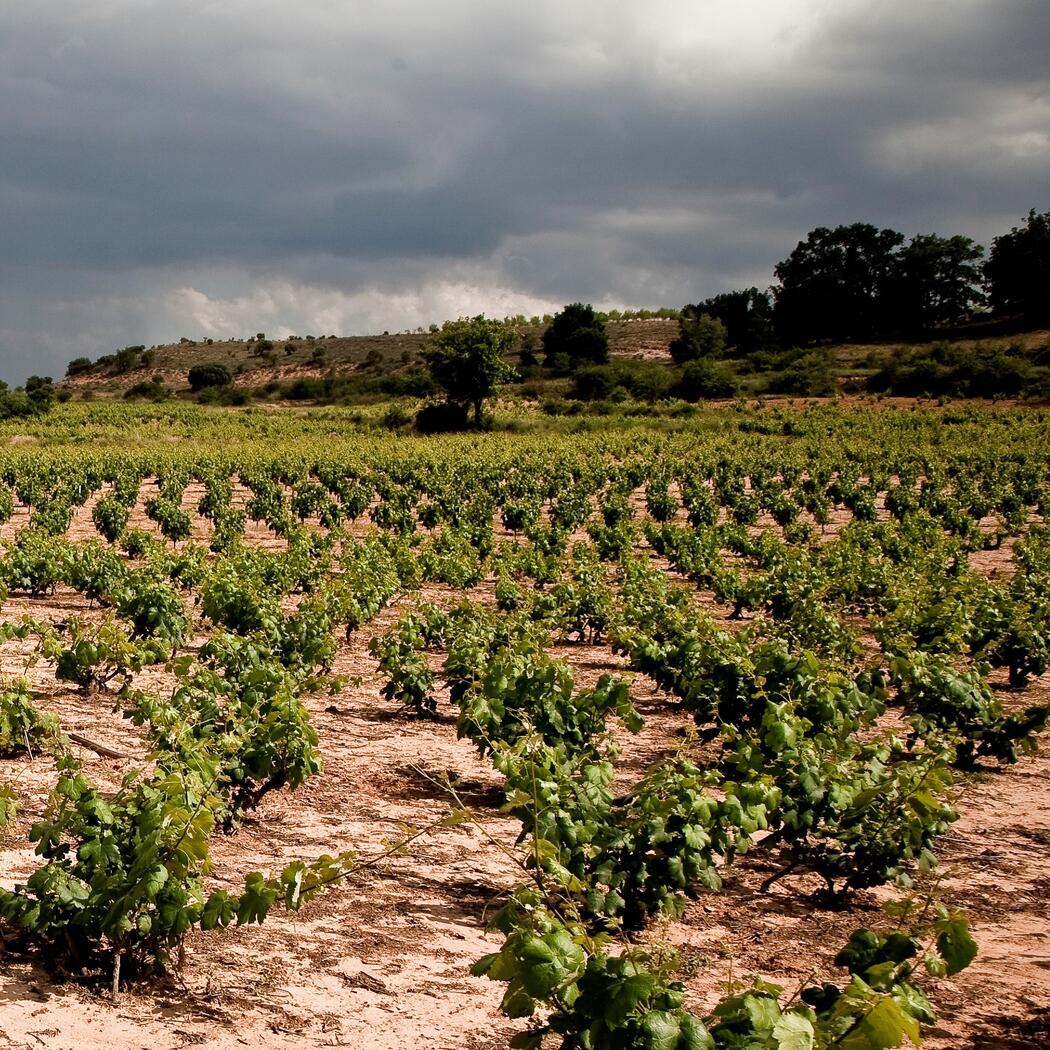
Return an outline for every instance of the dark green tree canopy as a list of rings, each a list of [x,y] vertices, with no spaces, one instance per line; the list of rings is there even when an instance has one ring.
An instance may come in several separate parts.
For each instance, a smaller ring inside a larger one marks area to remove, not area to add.
[[[233,379],[229,371],[222,363],[213,362],[192,367],[188,373],[188,382],[192,391],[196,392],[211,387],[221,387],[229,385]]]
[[[484,400],[496,394],[500,384],[514,377],[515,373],[505,360],[505,356],[514,346],[516,339],[513,329],[501,322],[479,315],[473,318],[445,322],[424,355],[434,381],[445,393],[450,402],[473,407],[475,425],[481,426]]]
[[[1033,209],[1022,225],[993,240],[989,257],[984,269],[993,310],[998,316],[1019,316],[1030,322],[1041,323],[1050,320],[1050,211],[1039,214]]]
[[[967,236],[916,235],[905,245],[903,233],[862,223],[815,230],[773,271],[780,283],[774,288],[776,333],[782,345],[808,345],[820,342],[865,340],[929,332],[965,321],[985,302],[980,262],[984,249]]]
[[[557,363],[557,359],[564,355],[570,368],[575,368],[582,364],[605,364],[608,360],[608,340],[604,323],[600,320],[591,306],[577,302],[568,305],[554,317],[543,335],[545,362],[549,366]]]
[[[679,364],[703,358],[715,358],[721,356],[725,349],[727,341],[727,331],[725,325],[719,320],[705,313],[695,316],[684,312],[679,321],[679,334],[671,343],[669,349],[673,360]]]
[[[940,327],[956,325],[967,318],[976,307],[983,304],[980,262],[984,249],[966,236],[941,237],[935,234],[913,236],[909,244],[901,248],[896,259],[896,272],[888,305],[890,313],[889,320],[894,329],[909,332],[924,332]]]
[[[71,360],[67,366],[66,377],[72,377],[81,374],[91,370],[93,364],[90,358],[86,357],[78,357]]]
[[[769,294],[754,287],[748,289],[725,292],[693,305],[683,307],[683,318],[696,319],[705,314],[721,323],[725,327],[727,347],[739,354],[745,355],[774,343],[773,310]]]
[[[52,408],[56,395],[52,377],[33,375],[28,378],[23,386],[10,391],[6,383],[0,382],[0,421],[11,418],[45,414]]]
[[[37,400],[46,400],[53,396],[54,392],[53,381],[52,377],[48,376],[31,375],[25,381],[24,388],[27,395],[31,398]]]
[[[780,285],[774,289],[776,327],[781,341],[785,344],[869,339],[885,330],[887,312],[896,263],[895,252],[905,239],[902,233],[863,223],[831,229],[821,227],[813,230],[773,272]]]

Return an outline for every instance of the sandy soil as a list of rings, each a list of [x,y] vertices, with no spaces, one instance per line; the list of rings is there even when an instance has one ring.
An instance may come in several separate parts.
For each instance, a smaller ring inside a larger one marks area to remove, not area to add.
[[[520,1027],[497,1014],[502,986],[468,976],[471,963],[500,944],[485,928],[486,915],[519,874],[499,844],[512,845],[518,825],[499,814],[499,779],[468,742],[457,740],[449,707],[436,722],[400,717],[379,696],[381,681],[366,643],[420,597],[406,597],[341,647],[335,670],[354,679],[339,695],[309,700],[324,759],[324,771],[297,792],[273,795],[232,835],[215,840],[213,884],[236,886],[248,872],[351,847],[366,855],[377,852],[406,825],[421,826],[438,818],[450,803],[440,783],[447,776],[478,822],[438,831],[363,877],[340,885],[293,916],[278,912],[263,926],[190,936],[182,973],[159,986],[131,989],[113,1004],[105,988],[51,980],[44,961],[6,943],[0,956],[0,1047],[20,1048],[315,1047],[351,1046],[364,1050],[409,1047],[469,1050],[503,1047]],[[934,989],[941,1020],[927,1044],[940,1050],[1013,1050],[1050,1044],[1050,753],[1045,751],[1010,768],[980,774],[965,783],[961,819],[941,841],[940,897],[969,911],[981,952],[971,969]],[[876,922],[890,891],[862,894],[848,910],[821,906],[808,877],[788,878],[763,895],[758,888],[775,864],[756,852],[726,873],[725,888],[691,902],[682,920],[654,926],[645,939],[677,946],[692,1006],[703,1010],[723,994],[726,982],[755,972],[789,987],[834,973],[830,959],[855,926]],[[88,774],[111,786],[142,757],[141,739],[102,696],[88,697],[56,685],[47,666],[29,669],[42,706],[58,714],[66,730],[80,730],[130,756],[119,761],[84,752]],[[24,800],[16,825],[0,843],[0,879],[8,886],[31,872],[34,858],[22,845],[28,826],[42,815],[54,774],[48,759],[0,763],[0,780],[14,781]],[[632,695],[648,722],[641,735],[624,740],[623,777],[633,777],[680,745],[688,719],[643,677],[632,678]],[[604,646],[558,646],[584,685],[623,663]],[[81,596],[61,591],[53,598],[8,600],[5,618],[27,611],[52,620],[88,610]],[[1050,675],[1020,693],[1003,691],[1007,703],[1030,703],[1050,695]],[[0,653],[4,673],[22,673],[22,656],[14,643]],[[1005,552],[990,552],[981,568],[1003,572],[1009,561]],[[75,533],[88,535],[90,507],[79,513]],[[440,587],[421,596],[442,601]]]

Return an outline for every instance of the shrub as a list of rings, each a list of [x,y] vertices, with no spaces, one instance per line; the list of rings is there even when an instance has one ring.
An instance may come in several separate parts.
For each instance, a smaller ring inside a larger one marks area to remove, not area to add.
[[[617,371],[607,366],[595,365],[580,368],[575,375],[570,395],[577,400],[595,400],[608,398],[619,384],[619,376]]]
[[[707,358],[687,362],[682,370],[682,375],[675,387],[676,395],[686,401],[692,402],[709,399],[721,399],[734,397],[739,389],[731,371],[726,365]]]
[[[92,362],[88,357],[79,357],[70,361],[67,366],[66,377],[73,377],[90,371],[93,367]]]
[[[531,335],[527,335],[522,338],[521,345],[518,352],[519,364],[522,369],[536,367],[539,363],[539,359],[535,351],[535,340]]]
[[[24,390],[17,389],[0,391],[0,421],[12,418],[22,418],[38,414],[39,410],[32,400],[26,395]]]
[[[40,411],[45,412],[50,408],[55,395],[52,377],[48,376],[40,376],[34,375],[28,377],[24,386],[25,393],[30,400]]]
[[[619,364],[620,384],[633,398],[649,402],[666,399],[671,396],[674,379],[672,372],[662,363],[645,361],[632,361]]]
[[[437,387],[427,370],[420,367],[416,367],[401,372],[393,373],[383,377],[379,383],[379,387],[382,392],[392,396],[404,396],[421,398],[431,396],[437,391]]]
[[[575,374],[571,396],[579,400],[593,401],[622,399],[627,395],[641,400],[650,402],[670,397],[674,378],[667,368],[658,363],[641,361],[623,361],[615,364],[583,366]]]
[[[422,434],[431,434],[458,431],[468,428],[468,407],[464,404],[446,401],[434,401],[422,406],[416,414],[414,424],[416,431]]]
[[[222,364],[215,362],[191,367],[187,376],[189,385],[192,391],[197,392],[210,387],[221,387],[229,385],[232,380],[229,370]]]
[[[567,354],[562,352],[547,356],[545,360],[546,367],[558,375],[566,375],[571,373],[572,369],[572,362]]]
[[[580,407],[579,404],[562,399],[548,398],[541,403],[541,410],[545,415],[552,416],[562,416],[577,413]]]
[[[795,349],[781,356],[782,370],[769,374],[765,392],[799,396],[826,396],[835,392],[836,388],[830,352],[825,349],[803,351]]]
[[[239,407],[246,405],[251,401],[249,391],[243,388],[223,387],[212,386],[202,389],[197,397],[198,403],[203,404]]]
[[[125,391],[123,397],[128,400],[143,399],[156,402],[165,399],[169,393],[165,385],[155,379],[134,384]]]
[[[980,350],[940,341],[932,344],[929,349],[905,349],[897,352],[885,366],[868,381],[869,389],[897,396],[930,397],[1014,397],[1039,390],[1040,371],[1016,349]]]
[[[392,405],[382,416],[380,422],[383,427],[389,430],[395,430],[400,429],[410,424],[413,420],[412,416],[402,405]]]
[[[141,357],[145,349],[145,345],[140,344],[125,347],[112,356],[112,370],[118,374],[123,374],[139,366],[141,362]]]

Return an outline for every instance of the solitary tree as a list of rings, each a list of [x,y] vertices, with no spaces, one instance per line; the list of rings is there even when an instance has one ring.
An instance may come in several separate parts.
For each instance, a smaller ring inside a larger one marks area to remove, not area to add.
[[[66,376],[71,377],[82,374],[91,370],[93,364],[90,358],[86,357],[78,357],[71,360],[67,365]]]
[[[193,366],[189,371],[187,377],[189,385],[192,391],[197,392],[210,387],[224,387],[231,383],[232,377],[228,369],[220,363],[214,362]]]
[[[499,321],[479,315],[473,318],[445,322],[424,354],[433,380],[445,391],[448,402],[472,406],[476,427],[482,424],[484,400],[498,393],[499,384],[513,378],[516,374],[504,359],[515,343],[514,330]]]
[[[591,306],[576,302],[568,305],[554,317],[543,335],[545,363],[549,366],[558,364],[558,360],[564,356],[570,369],[583,364],[604,364],[609,360],[608,341],[604,323],[600,320]]]

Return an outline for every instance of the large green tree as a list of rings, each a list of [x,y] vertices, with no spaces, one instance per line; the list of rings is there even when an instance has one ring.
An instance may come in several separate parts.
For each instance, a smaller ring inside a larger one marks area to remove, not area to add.
[[[923,332],[960,323],[968,317],[976,306],[983,304],[980,262],[984,249],[966,236],[941,237],[935,234],[915,235],[897,254],[896,271],[887,320],[894,329],[915,332]]]
[[[480,426],[483,419],[484,400],[498,393],[499,385],[515,376],[515,371],[506,363],[505,356],[515,345],[515,332],[503,322],[479,316],[445,322],[424,354],[432,377],[451,403],[472,406],[475,425]]]
[[[896,266],[896,250],[904,241],[904,234],[863,223],[833,228],[820,227],[810,232],[806,240],[799,243],[789,257],[774,268],[779,285],[774,288],[776,328],[783,344],[803,344],[824,341],[858,341],[873,338],[887,330],[888,313]]]
[[[545,353],[545,363],[549,366],[557,365],[562,357],[572,370],[584,364],[606,364],[609,358],[608,341],[604,323],[597,315],[591,305],[577,302],[567,305],[555,316],[543,335],[543,345]]]
[[[1050,320],[1050,211],[1039,214],[1033,209],[1022,225],[994,239],[984,271],[994,312],[1001,316],[1022,316],[1026,321],[1043,323]]]
[[[672,359],[678,364],[703,358],[715,358],[721,356],[726,347],[727,337],[727,329],[721,321],[705,313],[696,316],[684,311],[679,320],[679,334],[670,344],[669,349]]]
[[[755,287],[747,289],[724,292],[693,305],[686,305],[681,312],[683,320],[695,320],[705,315],[722,323],[725,328],[727,346],[736,354],[745,355],[766,347],[774,342],[772,303],[768,294]]]

